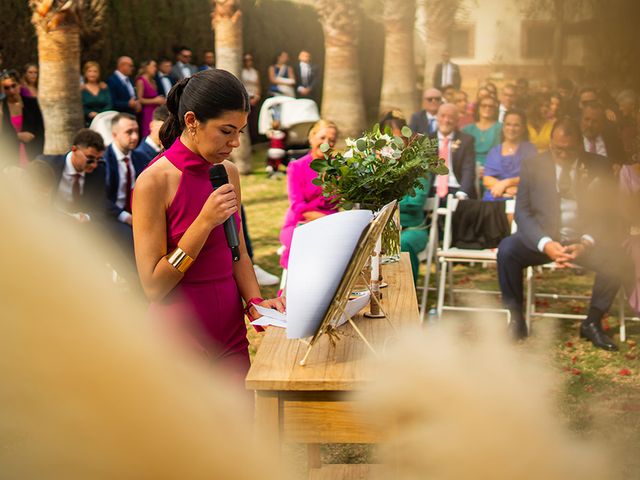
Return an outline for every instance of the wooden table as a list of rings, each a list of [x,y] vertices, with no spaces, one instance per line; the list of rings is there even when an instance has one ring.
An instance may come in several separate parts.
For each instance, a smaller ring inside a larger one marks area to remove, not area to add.
[[[314,346],[305,366],[298,365],[308,347],[299,341],[287,339],[284,329],[268,328],[246,378],[246,388],[256,392],[256,416],[257,428],[264,441],[303,443],[308,445],[310,478],[367,478],[368,466],[329,466],[321,468],[319,443],[378,443],[380,435],[359,411],[357,404],[348,394],[360,389],[373,378],[367,360],[371,353],[350,325],[346,324],[339,328],[343,333],[334,348],[325,334]],[[383,290],[382,306],[397,329],[407,326],[416,327],[419,323],[418,307],[408,254],[403,253],[399,262],[383,266],[382,274],[389,286]],[[361,312],[354,320],[365,336],[378,352],[382,352],[386,341],[394,335],[394,328],[384,319],[371,319],[363,317]]]

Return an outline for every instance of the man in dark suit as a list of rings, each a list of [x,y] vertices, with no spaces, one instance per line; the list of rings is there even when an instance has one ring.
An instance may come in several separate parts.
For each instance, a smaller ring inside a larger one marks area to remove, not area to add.
[[[210,70],[215,68],[215,56],[213,51],[205,51],[203,54],[203,63],[198,69],[198,71]]]
[[[450,53],[446,50],[442,55],[442,62],[437,64],[434,71],[433,82],[433,87],[442,90],[443,86],[452,85],[457,90],[459,90],[461,85],[461,76],[459,66],[450,61]]]
[[[450,174],[433,176],[431,192],[442,199],[446,198],[449,193],[460,199],[477,198],[475,183],[476,179],[475,148],[473,137],[457,130],[458,120],[458,110],[454,104],[443,104],[439,107],[437,116],[438,124],[438,130],[432,138],[437,138],[439,147],[439,157],[444,159]]]
[[[317,66],[311,63],[311,54],[307,51],[304,50],[299,53],[298,62],[294,65],[296,81],[296,93],[298,98],[306,98],[311,99],[318,103],[319,99],[319,83],[320,77]]]
[[[166,106],[162,105],[154,110],[152,120],[149,125],[150,129],[149,135],[143,139],[135,150],[135,154],[137,154],[144,168],[157,156],[164,150],[159,135],[160,129],[169,116],[169,112]]]
[[[145,162],[134,150],[139,141],[138,125],[136,119],[131,115],[122,113],[115,116],[112,121],[112,129],[113,141],[106,150],[104,157],[106,165],[106,219],[105,224],[124,257],[125,262],[115,266],[119,273],[126,278],[133,278],[135,274],[135,262],[133,248],[132,220],[131,209],[132,192],[137,178],[145,167]]]
[[[104,142],[101,135],[89,129],[81,129],[75,136],[70,150],[67,154],[59,155],[43,155],[38,158],[44,161],[50,165],[53,171],[55,184],[54,197],[56,205],[81,223],[102,220],[105,189],[105,168],[102,157],[105,150]]]
[[[622,141],[614,125],[606,119],[604,106],[600,103],[596,101],[582,105],[580,125],[582,133],[582,137],[585,151],[607,157],[617,170],[626,162],[626,155]]]
[[[129,57],[123,56],[118,58],[116,70],[108,77],[106,82],[109,88],[110,93],[114,109],[120,112],[134,115],[141,111],[141,105],[136,96],[135,90],[130,78],[133,72],[134,66],[133,60]]]
[[[188,47],[181,47],[178,51],[176,57],[176,62],[171,71],[171,76],[175,84],[176,83],[186,78],[190,77],[197,72],[197,67],[190,63],[193,57],[192,52]]]
[[[423,110],[413,113],[409,122],[409,126],[414,133],[418,133],[429,136],[433,136],[437,131],[438,126],[437,121],[437,113],[439,108],[442,103],[442,94],[439,89],[429,88],[424,92],[423,99]]]
[[[167,97],[170,91],[174,84],[174,82],[171,77],[172,65],[173,67],[172,61],[166,58],[164,58],[159,61],[158,66],[158,71],[156,75],[156,83],[158,87],[158,93],[163,96]]]
[[[588,315],[580,327],[580,335],[589,340],[597,347],[607,350],[617,350],[617,346],[602,330],[601,319],[609,309],[620,286],[622,269],[621,256],[618,247],[617,233],[619,226],[610,208],[616,201],[610,164],[606,158],[586,152],[582,148],[579,126],[571,118],[562,118],[555,123],[551,136],[550,151],[524,161],[521,168],[515,215],[518,232],[500,242],[498,253],[498,274],[503,303],[511,312],[510,334],[517,340],[529,335],[523,316],[523,289],[522,268],[554,262],[560,267],[577,264],[595,271],[596,276]]]

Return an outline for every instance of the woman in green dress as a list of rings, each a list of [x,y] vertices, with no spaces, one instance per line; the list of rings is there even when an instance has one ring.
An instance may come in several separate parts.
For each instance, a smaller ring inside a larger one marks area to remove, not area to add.
[[[484,166],[488,152],[495,146],[500,144],[501,138],[501,125],[498,121],[498,102],[492,97],[482,97],[475,106],[474,116],[475,122],[464,127],[462,131],[474,137],[475,141],[476,163],[480,168]]]
[[[430,186],[430,181],[427,177],[419,179],[423,187],[416,189],[414,197],[408,195],[402,198],[399,204],[401,229],[401,251],[409,253],[412,269],[414,284],[417,280],[419,267],[419,260],[418,256],[426,247],[428,239],[428,229],[426,225],[426,215],[424,207],[428,194]],[[388,125],[394,136],[398,136],[404,138],[401,134],[402,127],[406,125],[406,120],[399,111],[391,111],[384,114],[380,122],[380,126],[383,132]]]
[[[90,61],[84,64],[83,71],[84,83],[82,87],[82,101],[86,127],[89,126],[94,117],[99,113],[110,110],[112,110],[112,103],[109,89],[107,85],[100,80],[100,65],[96,62]]]

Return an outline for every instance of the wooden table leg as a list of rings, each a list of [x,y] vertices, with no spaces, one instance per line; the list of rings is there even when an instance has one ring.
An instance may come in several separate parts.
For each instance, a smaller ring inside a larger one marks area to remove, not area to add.
[[[267,444],[280,446],[281,425],[279,396],[277,392],[271,391],[256,391],[255,416],[256,428],[256,432],[261,442],[267,442]]]
[[[307,444],[307,460],[308,470],[314,469],[318,469],[322,467],[320,448],[320,444]]]

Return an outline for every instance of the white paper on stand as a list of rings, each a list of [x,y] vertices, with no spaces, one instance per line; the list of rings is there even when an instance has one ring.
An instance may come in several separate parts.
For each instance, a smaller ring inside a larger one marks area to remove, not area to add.
[[[315,334],[346,270],[363,231],[373,219],[373,212],[366,210],[352,210],[332,214],[296,228],[292,240],[287,277],[287,338],[305,338]]]
[[[272,326],[282,328],[287,328],[287,314],[279,312],[275,309],[271,309],[255,305],[254,307],[262,316],[258,319],[250,323],[255,326],[263,326],[261,327]],[[350,319],[353,317],[365,307],[369,302],[370,294],[369,292],[348,301],[345,310]],[[338,321],[333,321],[333,326],[337,328],[347,322],[347,318],[343,314]]]

